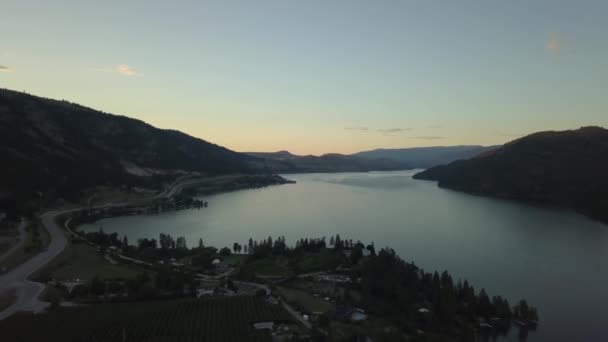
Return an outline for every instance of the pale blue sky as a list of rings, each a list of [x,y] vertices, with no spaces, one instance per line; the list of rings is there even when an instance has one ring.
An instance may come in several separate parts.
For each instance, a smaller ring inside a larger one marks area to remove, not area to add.
[[[370,148],[466,144],[496,144],[538,130],[575,128],[586,125],[608,126],[608,1],[328,1],[181,1],[156,3],[152,1],[1,1],[0,12],[0,86],[48,97],[65,99],[105,111],[135,117],[164,128],[174,128],[239,151],[287,149],[297,153],[351,152]]]

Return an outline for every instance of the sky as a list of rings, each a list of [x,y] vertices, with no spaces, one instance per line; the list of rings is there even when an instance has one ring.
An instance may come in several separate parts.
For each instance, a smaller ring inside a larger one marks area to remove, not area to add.
[[[134,117],[161,128],[173,128],[238,151],[267,151],[288,150],[296,154],[349,153],[369,149],[468,144],[497,145],[535,131],[571,129],[591,125],[608,126],[608,1],[562,1],[558,0],[468,1],[317,0],[295,1],[284,0],[152,1],[54,1],[2,0],[0,7],[0,87],[58,99],[64,99],[107,112]]]

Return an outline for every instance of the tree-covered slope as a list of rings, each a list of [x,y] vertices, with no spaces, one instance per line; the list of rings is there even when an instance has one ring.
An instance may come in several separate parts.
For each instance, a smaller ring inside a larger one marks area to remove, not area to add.
[[[575,130],[543,132],[536,133],[511,142],[498,149],[467,160],[456,161],[449,164],[431,168],[415,175],[415,179],[438,180],[438,186],[483,195],[544,202],[553,203],[570,207],[588,215],[604,221],[608,221],[608,130],[600,127],[586,127]]]
[[[212,174],[248,172],[250,156],[238,153],[176,131],[158,129],[141,121],[122,116],[108,114],[68,102],[51,100],[8,90],[0,90],[0,156],[3,165],[0,169],[0,199],[10,204],[52,192],[63,197],[70,197],[85,187],[102,184],[136,184],[183,171],[193,171]]]

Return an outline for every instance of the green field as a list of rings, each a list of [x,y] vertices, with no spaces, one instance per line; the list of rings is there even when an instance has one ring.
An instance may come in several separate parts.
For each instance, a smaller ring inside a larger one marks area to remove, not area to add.
[[[0,269],[10,270],[25,262],[46,248],[50,242],[50,236],[47,230],[42,225],[39,221],[29,223],[26,227],[26,233],[25,240],[16,245],[15,248],[0,257]]]
[[[16,290],[17,289],[14,288],[6,290],[0,292],[0,312],[2,311],[11,305],[12,305],[16,298]]]
[[[79,308],[63,308],[48,314],[36,315],[19,315],[0,322],[0,334],[3,341],[27,342],[52,341],[127,341],[131,342],[146,341],[207,341],[211,342],[232,341],[271,341],[271,336],[266,332],[255,332],[252,327],[253,322],[269,321],[291,323],[291,316],[279,305],[271,305],[253,297],[227,297],[204,300],[191,300],[120,304],[102,304]]]
[[[70,243],[62,253],[36,275],[37,278],[48,278],[63,281],[73,280],[77,278],[83,280],[91,280],[93,277],[97,276],[103,279],[131,279],[144,270],[140,267],[135,265],[116,264],[112,264],[96,251],[96,247],[83,243]]]
[[[267,277],[284,277],[288,275],[287,261],[281,258],[264,258],[247,263],[243,266],[245,269],[254,273],[258,276]]]
[[[230,254],[232,255],[222,257],[222,264],[229,265],[234,265],[238,266],[242,265],[245,261],[248,255],[244,254]]]
[[[261,277],[285,277],[295,273],[304,273],[329,270],[333,269],[342,263],[342,255],[328,251],[323,251],[319,253],[308,253],[288,258],[284,257],[267,257],[262,259],[258,259],[246,262],[243,267],[246,271],[250,271]]]
[[[342,263],[343,255],[335,252],[325,250],[319,253],[313,253],[305,254],[301,256],[297,257],[297,262],[296,262],[299,273],[305,273],[319,271],[324,271],[333,269]]]
[[[335,305],[322,299],[323,298],[316,297],[304,291],[292,288],[278,287],[280,294],[284,297],[287,302],[296,306],[300,308],[305,311],[313,313],[325,313],[335,309]]]

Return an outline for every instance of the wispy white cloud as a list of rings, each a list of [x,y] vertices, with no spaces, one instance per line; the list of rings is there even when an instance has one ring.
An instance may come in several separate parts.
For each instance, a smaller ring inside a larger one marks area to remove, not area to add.
[[[575,51],[567,39],[562,35],[555,33],[550,33],[548,38],[545,42],[545,51],[553,55],[568,59],[572,59],[575,55]]]
[[[343,129],[350,131],[355,131],[363,133],[365,133],[369,131],[369,128],[367,127],[346,127]]]
[[[412,129],[410,128],[385,128],[383,129],[377,129],[378,132],[385,134],[403,133]]]
[[[124,64],[122,64],[117,66],[113,69],[118,73],[127,76],[131,77],[132,76],[136,76],[140,74],[131,66]]]
[[[427,140],[436,140],[445,139],[445,137],[441,136],[413,136],[408,138],[412,139]]]
[[[0,65],[0,72],[12,72],[12,69],[8,67]]]
[[[101,72],[110,73],[114,73],[129,77],[141,76],[142,74],[136,69],[129,65],[125,64],[122,64],[111,67],[92,68],[92,70]]]
[[[556,33],[550,33],[548,40],[545,43],[545,50],[553,54],[559,55],[562,51],[562,44],[563,44],[560,38]]]

